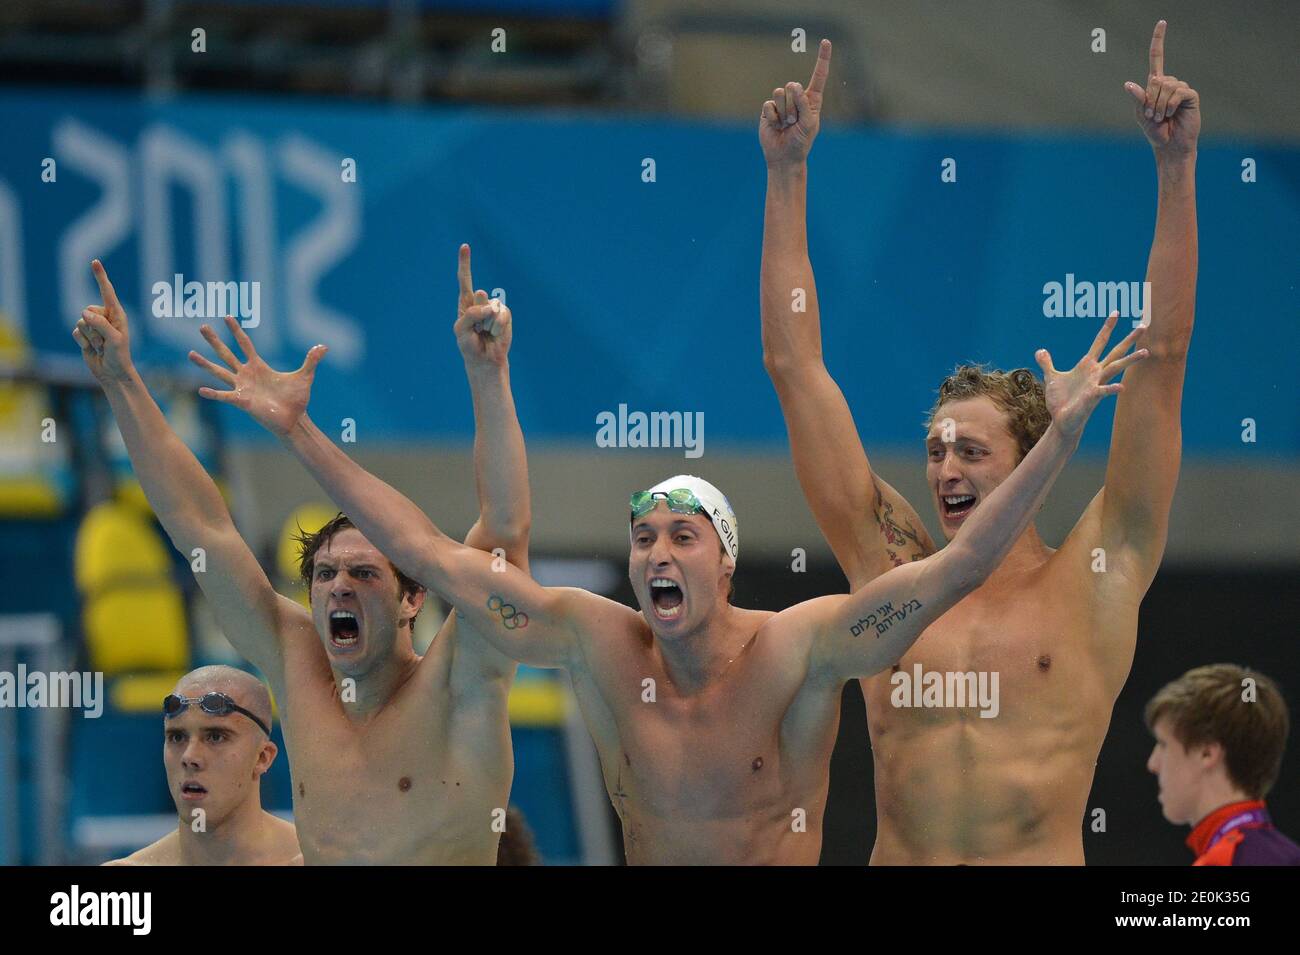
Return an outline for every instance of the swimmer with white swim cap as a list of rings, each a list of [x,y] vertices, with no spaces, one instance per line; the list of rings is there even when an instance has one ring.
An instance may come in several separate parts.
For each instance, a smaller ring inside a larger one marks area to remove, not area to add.
[[[968,522],[961,545],[926,560],[893,569],[854,593],[817,598],[778,613],[734,607],[727,598],[740,546],[735,515],[723,494],[703,479],[680,475],[631,496],[629,575],[640,612],[582,589],[541,587],[524,572],[446,537],[410,500],[360,467],[309,422],[294,430],[285,442],[342,509],[418,582],[442,595],[503,653],[530,666],[565,668],[600,756],[608,793],[622,820],[626,855],[629,863],[816,864],[821,853],[821,827],[844,682],[889,668],[924,628],[985,578],[1026,525],[1075,447],[1087,416],[1112,386],[1103,385],[1112,373],[1087,359],[1070,373],[1051,373],[1052,427],[1023,463]]]

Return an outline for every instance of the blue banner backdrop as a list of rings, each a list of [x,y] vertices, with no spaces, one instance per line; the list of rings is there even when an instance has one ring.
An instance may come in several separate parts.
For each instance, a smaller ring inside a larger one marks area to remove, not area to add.
[[[529,438],[594,442],[599,413],[619,410],[704,412],[710,449],[784,443],[781,414],[761,364],[757,297],[765,171],[754,128],[566,113],[423,109],[313,101],[193,96],[156,103],[133,94],[9,89],[0,94],[0,310],[24,328],[38,352],[76,353],[69,333],[82,306],[97,300],[88,261],[102,257],[132,318],[138,361],[181,365],[204,317],[159,317],[173,281],[260,283],[255,342],[277,367],[297,366],[308,347],[320,340],[332,347],[317,379],[312,412],[322,423],[354,418],[359,439],[468,441],[473,431],[468,395],[453,333],[458,242],[472,244],[476,286],[503,290],[517,322],[511,370],[523,425]],[[1035,348],[1049,347],[1059,365],[1083,353],[1101,318],[1045,316],[1047,283],[1142,283],[1154,222],[1156,186],[1150,151],[1140,136],[1043,138],[844,129],[829,123],[811,159],[809,218],[828,364],[874,445],[919,445],[921,420],[942,374],[960,359],[1032,367]],[[1184,409],[1185,442],[1191,454],[1300,454],[1300,415],[1294,369],[1298,348],[1295,238],[1300,224],[1300,150],[1254,143],[1210,142],[1201,150],[1199,172],[1201,260],[1197,322]],[[1100,449],[1110,435],[1108,413],[1091,426],[1084,445]],[[255,437],[257,427],[231,414],[236,439]],[[1242,444],[1242,419],[1256,420],[1258,444]],[[956,182],[941,182],[944,159],[955,159]],[[1257,182],[1242,181],[1245,159],[1254,160]]]

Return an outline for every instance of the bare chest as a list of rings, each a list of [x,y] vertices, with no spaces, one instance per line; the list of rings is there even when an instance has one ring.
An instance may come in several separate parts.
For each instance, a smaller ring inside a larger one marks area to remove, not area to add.
[[[616,808],[625,808],[629,801],[650,815],[683,819],[718,819],[742,817],[780,801],[785,787],[779,736],[780,715],[761,695],[741,693],[738,687],[717,687],[697,697],[681,698],[669,687],[660,686],[653,696],[645,692],[634,705],[622,707],[616,715],[618,735],[607,758],[610,793]]]
[[[420,720],[398,708],[362,725],[351,723],[333,698],[300,705],[285,723],[286,742],[290,752],[295,818],[302,848],[309,862],[361,862],[456,861],[459,845],[480,843],[485,854],[492,839],[492,807],[504,808],[510,776],[508,766],[475,768],[457,754],[447,713],[429,712]]]
[[[1042,585],[1006,593],[972,594],[932,624],[892,669],[862,682],[872,722],[884,730],[890,726],[976,721],[1005,727],[1021,720],[1041,720],[1047,710],[1101,689],[1101,675],[1091,643],[1095,622],[1090,604]]]

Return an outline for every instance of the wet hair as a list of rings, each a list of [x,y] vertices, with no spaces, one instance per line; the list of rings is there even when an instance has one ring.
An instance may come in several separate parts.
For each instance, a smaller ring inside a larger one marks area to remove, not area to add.
[[[300,548],[299,563],[300,579],[306,587],[310,599],[315,567],[315,555],[339,532],[349,528],[356,529],[355,524],[341,512],[314,533],[307,532],[300,525],[294,539]],[[425,588],[405,574],[390,561],[388,562],[399,582],[399,595],[405,596],[424,591]],[[419,611],[409,619],[412,630]]]
[[[1279,775],[1289,729],[1289,717],[1285,700],[1273,680],[1256,671],[1233,664],[1213,664],[1192,669],[1160,689],[1145,706],[1144,719],[1150,731],[1162,719],[1167,719],[1171,733],[1187,750],[1214,742],[1223,747],[1227,776],[1238,789],[1255,799],[1264,799]],[[1246,695],[1247,680],[1253,681],[1253,696]]]
[[[928,431],[932,427],[938,410],[944,403],[978,397],[988,397],[1007,417],[1007,430],[1018,446],[1021,461],[1046,431],[1051,419],[1046,405],[1044,385],[1028,368],[1021,368],[1010,371],[991,369],[983,365],[958,365],[943,381],[938,390],[938,396],[926,419],[925,426]]]
[[[536,850],[533,834],[521,812],[511,804],[507,809],[505,830],[501,834],[498,846],[497,866],[532,866],[540,864],[540,858]]]
[[[257,715],[267,727],[272,727],[273,709],[269,691],[265,683],[247,671],[227,665],[208,665],[192,670],[178,680],[173,692],[179,695],[192,696],[196,694],[180,692],[183,686],[198,684],[204,692],[216,691],[226,693],[240,705]]]

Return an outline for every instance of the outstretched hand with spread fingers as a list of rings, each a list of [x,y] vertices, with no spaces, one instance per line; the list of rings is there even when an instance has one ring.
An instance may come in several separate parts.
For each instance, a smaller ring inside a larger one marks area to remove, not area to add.
[[[1068,373],[1056,370],[1047,349],[1039,349],[1035,357],[1044,374],[1046,403],[1054,425],[1067,437],[1079,437],[1090,415],[1103,397],[1123,391],[1122,382],[1107,383],[1126,368],[1148,357],[1147,349],[1128,350],[1143,336],[1146,326],[1136,328],[1109,352],[1104,359],[1100,358],[1118,319],[1118,312],[1112,312],[1101,328],[1087,354]]]
[[[198,392],[202,397],[235,406],[245,411],[277,437],[284,437],[305,414],[317,365],[328,351],[327,346],[319,344],[309,350],[302,366],[294,372],[276,372],[259,356],[251,340],[232,316],[226,316],[225,321],[244,357],[241,362],[211,326],[202,325],[201,333],[223,364],[216,364],[195,351],[189,353],[190,360],[228,387],[227,391],[202,386]]]

